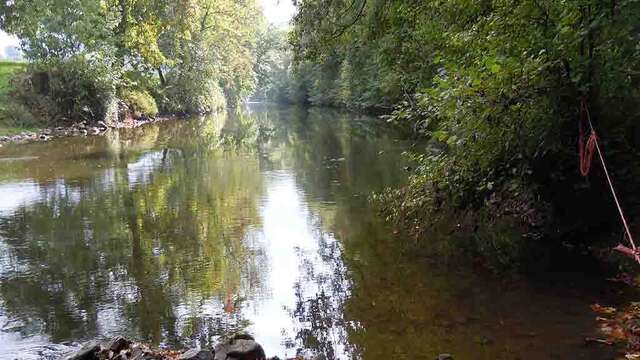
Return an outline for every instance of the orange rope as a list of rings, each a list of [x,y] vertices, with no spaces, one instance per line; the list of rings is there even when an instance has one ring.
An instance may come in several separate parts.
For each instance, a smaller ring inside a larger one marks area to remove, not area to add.
[[[640,265],[640,254],[635,243],[621,205],[620,203],[611,178],[608,171],[603,154],[599,145],[598,139],[591,121],[586,99],[583,97],[581,101],[581,118],[579,124],[579,145],[580,171],[583,176],[587,176],[590,170],[594,149],[597,151],[602,166],[612,195],[616,206],[624,227],[625,233],[625,237],[629,242],[632,248],[620,244],[613,249],[633,257]],[[584,128],[585,121],[589,125],[590,133],[585,145]]]
[[[594,150],[597,144],[597,136],[594,130],[592,128],[591,130],[585,146],[585,135],[584,124],[588,118],[588,110],[586,107],[586,101],[582,101],[581,106],[581,119],[579,122],[579,148],[580,170],[581,175],[586,177],[589,173],[591,166]]]

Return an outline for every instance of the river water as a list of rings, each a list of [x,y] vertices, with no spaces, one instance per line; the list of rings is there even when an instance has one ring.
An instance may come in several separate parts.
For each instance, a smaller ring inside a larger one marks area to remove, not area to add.
[[[55,358],[85,340],[118,334],[170,347],[210,346],[223,335],[238,331],[250,331],[272,356],[292,357],[298,354],[326,359],[433,359],[440,353],[452,353],[456,359],[611,359],[614,349],[584,345],[584,337],[593,334],[594,324],[588,305],[601,300],[607,286],[601,282],[584,286],[579,273],[566,281],[506,281],[480,274],[472,268],[436,265],[412,250],[374,215],[367,200],[368,193],[404,182],[407,174],[402,154],[411,145],[375,119],[322,109],[277,108],[255,105],[234,113],[222,113],[200,119],[172,121],[117,131],[99,137],[58,139],[45,143],[6,146],[0,149],[0,358],[19,359]]]

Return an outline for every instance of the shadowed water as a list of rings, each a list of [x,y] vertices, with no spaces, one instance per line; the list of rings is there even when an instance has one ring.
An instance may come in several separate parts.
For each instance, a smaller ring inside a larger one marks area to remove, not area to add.
[[[299,353],[325,359],[430,359],[445,351],[458,359],[610,359],[611,349],[584,346],[583,338],[591,333],[594,323],[587,305],[600,299],[601,283],[587,287],[545,283],[506,282],[475,274],[471,269],[435,266],[411,251],[371,211],[366,195],[405,180],[403,152],[410,145],[375,119],[322,109],[274,108],[255,106],[241,111],[111,132],[102,137],[57,139],[52,142],[0,147],[0,358],[55,358],[84,340],[118,334],[161,345],[176,347],[209,346],[226,334],[238,331],[251,331],[271,355],[292,357]]]

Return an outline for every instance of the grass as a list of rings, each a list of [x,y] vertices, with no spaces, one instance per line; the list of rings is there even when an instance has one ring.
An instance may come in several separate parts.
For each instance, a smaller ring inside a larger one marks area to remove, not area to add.
[[[27,65],[25,62],[19,62],[4,60],[0,60],[0,98],[4,99],[12,89],[10,81],[14,74],[25,69]]]
[[[11,98],[10,94],[13,89],[13,85],[11,84],[11,80],[18,72],[26,70],[27,62],[19,62],[7,60],[0,60],[0,135],[11,135],[26,131],[32,131],[40,127],[36,124],[31,115],[25,107],[17,103]]]

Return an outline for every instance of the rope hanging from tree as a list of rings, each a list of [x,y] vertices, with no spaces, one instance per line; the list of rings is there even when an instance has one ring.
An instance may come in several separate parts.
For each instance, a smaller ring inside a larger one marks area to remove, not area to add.
[[[615,247],[614,249],[632,257],[640,264],[640,254],[635,243],[621,205],[619,201],[602,152],[599,144],[597,135],[592,124],[586,98],[582,96],[581,103],[579,126],[579,139],[578,143],[579,147],[580,171],[581,175],[586,177],[589,173],[591,166],[594,150],[598,155],[609,187],[620,217],[625,231],[625,238],[629,243],[631,248],[621,244]],[[585,138],[585,125],[588,125],[589,135]]]

